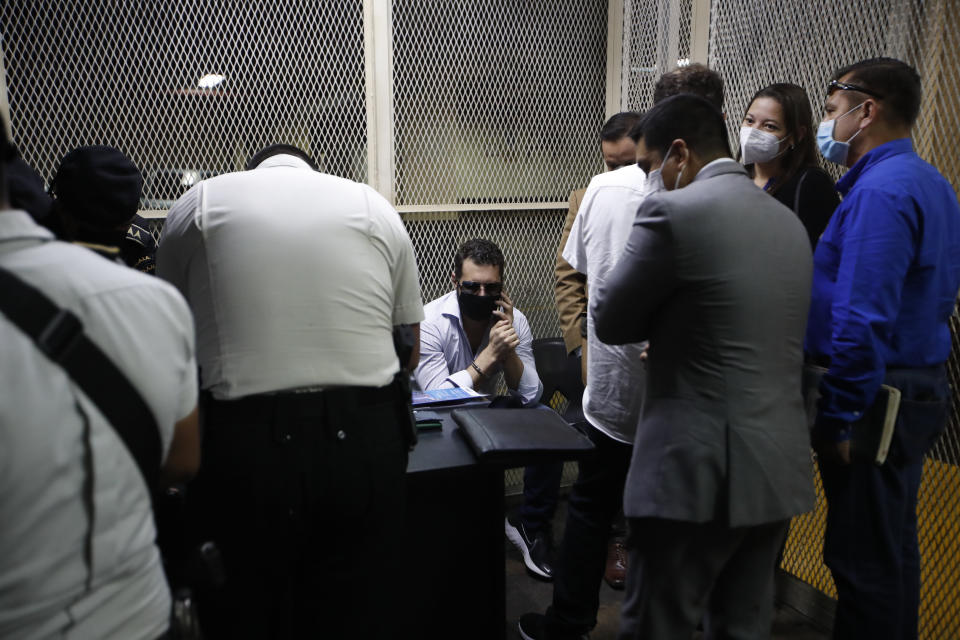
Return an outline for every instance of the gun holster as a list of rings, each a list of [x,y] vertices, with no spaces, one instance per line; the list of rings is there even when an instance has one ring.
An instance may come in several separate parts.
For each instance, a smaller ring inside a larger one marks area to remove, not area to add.
[[[413,450],[418,440],[416,422],[412,408],[411,399],[412,395],[409,378],[409,372],[403,368],[395,375],[393,385],[395,392],[395,408],[398,422],[404,442],[408,450]]]

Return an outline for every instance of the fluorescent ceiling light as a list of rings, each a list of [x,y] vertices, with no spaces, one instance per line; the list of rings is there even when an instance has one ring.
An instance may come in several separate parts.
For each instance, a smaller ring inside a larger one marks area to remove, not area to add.
[[[209,89],[214,88],[221,84],[225,79],[224,75],[217,74],[208,74],[200,78],[197,86],[202,89]]]
[[[200,174],[196,171],[192,171],[188,170],[183,172],[181,176],[180,185],[184,187],[191,187],[197,183],[200,179]]]

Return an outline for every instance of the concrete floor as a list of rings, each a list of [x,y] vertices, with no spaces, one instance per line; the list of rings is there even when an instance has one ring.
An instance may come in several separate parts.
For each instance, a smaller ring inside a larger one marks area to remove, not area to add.
[[[507,638],[513,640],[521,637],[517,630],[517,621],[522,614],[529,612],[544,613],[552,598],[552,584],[535,579],[527,573],[520,554],[513,545],[504,539],[506,547],[506,584]],[[826,640],[830,635],[812,624],[804,616],[787,606],[778,606],[771,635],[772,640]],[[604,581],[600,594],[600,607],[597,626],[590,635],[591,640],[615,640],[619,626],[619,611],[623,592],[612,589]],[[566,514],[566,499],[561,499],[555,523],[555,539],[559,542]],[[690,640],[702,639],[702,634],[697,633]],[[508,506],[516,504],[516,500],[508,500]]]

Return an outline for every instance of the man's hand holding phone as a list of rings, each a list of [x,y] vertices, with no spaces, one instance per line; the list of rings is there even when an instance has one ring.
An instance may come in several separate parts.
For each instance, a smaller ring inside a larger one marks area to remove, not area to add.
[[[500,306],[492,313],[499,319],[493,326],[490,331],[489,345],[498,361],[502,361],[511,354],[519,343],[519,338],[513,325],[513,303],[504,290],[497,301]]]

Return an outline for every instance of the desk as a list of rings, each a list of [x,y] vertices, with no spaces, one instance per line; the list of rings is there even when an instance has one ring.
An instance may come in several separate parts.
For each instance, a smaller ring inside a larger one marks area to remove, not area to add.
[[[404,593],[398,594],[404,610],[397,637],[428,638],[505,639],[506,630],[503,466],[479,464],[448,409],[441,409],[442,430],[421,432],[419,443],[409,459],[407,474],[407,513],[405,521]],[[547,460],[555,461],[582,458],[593,446],[584,436],[571,437],[573,429],[546,407],[492,410],[481,429],[490,429],[483,437],[493,433],[501,454],[508,450],[512,455],[495,458],[510,461],[512,467]]]
[[[403,570],[404,593],[398,594],[404,603],[397,638],[459,638],[484,640],[505,638],[505,561],[503,469],[495,466],[481,466],[450,415],[451,409],[438,409],[443,416],[442,431],[420,432],[418,445],[410,455],[407,473],[408,499],[405,532]]]

